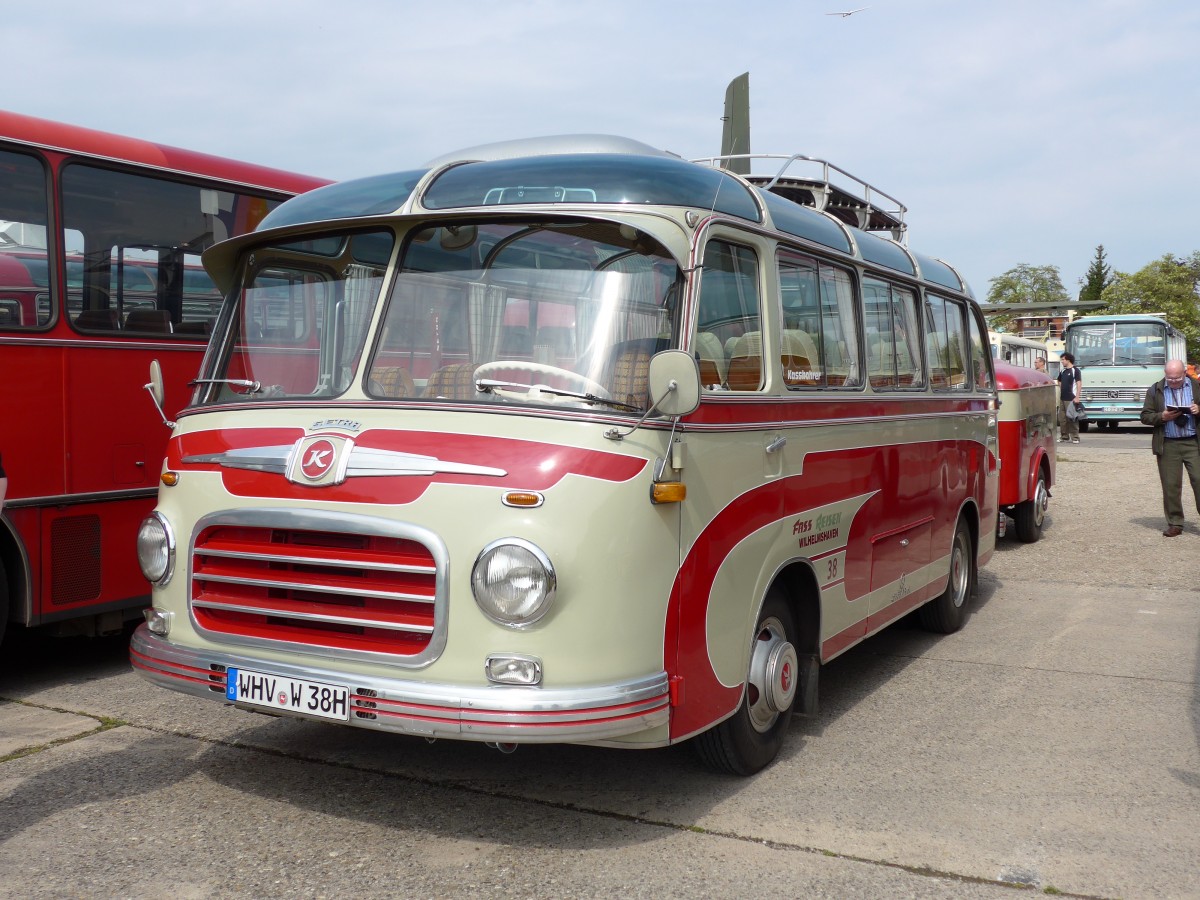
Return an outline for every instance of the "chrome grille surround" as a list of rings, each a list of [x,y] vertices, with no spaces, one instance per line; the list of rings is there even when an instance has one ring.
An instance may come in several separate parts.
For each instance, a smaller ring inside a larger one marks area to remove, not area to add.
[[[347,660],[375,661],[408,668],[426,667],[440,656],[446,644],[449,556],[441,539],[425,528],[389,519],[316,510],[261,508],[212,512],[197,521],[190,536],[187,581],[189,618],[199,634],[214,642],[247,647],[267,648]],[[408,560],[389,561],[387,546],[408,545]],[[347,549],[337,543],[359,544]],[[233,537],[212,539],[225,532]]]

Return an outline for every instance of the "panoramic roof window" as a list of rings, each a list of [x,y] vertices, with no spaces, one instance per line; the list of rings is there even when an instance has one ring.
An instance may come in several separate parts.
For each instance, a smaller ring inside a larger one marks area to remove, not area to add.
[[[439,175],[426,191],[421,203],[432,210],[495,205],[547,203],[610,203],[699,207],[757,222],[761,220],[759,209],[750,191],[741,183],[721,171],[670,158],[611,154],[567,154],[462,164]]]
[[[394,212],[406,203],[416,185],[426,170],[415,170],[374,176],[328,185],[297,196],[282,204],[263,219],[257,230],[336,219],[388,214]]]

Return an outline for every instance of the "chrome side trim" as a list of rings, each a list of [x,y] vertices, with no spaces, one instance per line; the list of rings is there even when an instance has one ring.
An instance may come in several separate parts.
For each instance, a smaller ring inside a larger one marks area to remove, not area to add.
[[[99,492],[42,496],[19,498],[7,497],[4,506],[6,510],[52,506],[56,507],[139,499],[156,499],[158,494],[157,484],[155,487]]]
[[[225,703],[224,672],[234,667],[349,687],[351,716],[347,724],[368,729],[438,738],[529,743],[591,742],[621,737],[668,724],[670,711],[668,678],[665,671],[635,680],[567,689],[491,685],[471,687],[352,674],[333,668],[266,661],[223,652],[183,647],[150,633],[144,624],[135,632],[130,645],[131,665],[140,676],[161,687]]]

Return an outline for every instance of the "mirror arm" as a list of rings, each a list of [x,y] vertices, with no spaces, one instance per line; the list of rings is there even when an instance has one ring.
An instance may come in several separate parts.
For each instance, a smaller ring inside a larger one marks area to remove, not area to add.
[[[665,393],[654,401],[639,420],[627,430],[623,432],[614,427],[607,430],[602,434],[608,440],[619,441],[639,428],[667,396],[678,389],[678,383],[674,378],[668,382]],[[678,418],[672,417],[672,434]]]
[[[144,384],[144,388],[150,395],[153,403],[162,420],[164,425],[170,429],[174,428],[176,424],[174,421],[168,419],[162,407],[155,396],[153,383]]]

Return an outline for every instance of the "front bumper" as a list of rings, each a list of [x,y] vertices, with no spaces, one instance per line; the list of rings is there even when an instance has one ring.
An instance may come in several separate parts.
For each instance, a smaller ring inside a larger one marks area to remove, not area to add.
[[[346,725],[425,737],[512,743],[582,743],[612,740],[669,723],[669,687],[666,672],[633,681],[557,690],[508,686],[458,687],[433,683],[354,675],[318,665],[301,666],[264,661],[231,653],[182,647],[149,632],[144,624],[135,632],[130,645],[131,664],[138,674],[161,687],[225,703],[225,670],[232,668],[267,671],[279,676],[350,685],[350,717]],[[306,719],[302,714],[287,712],[279,714]]]

